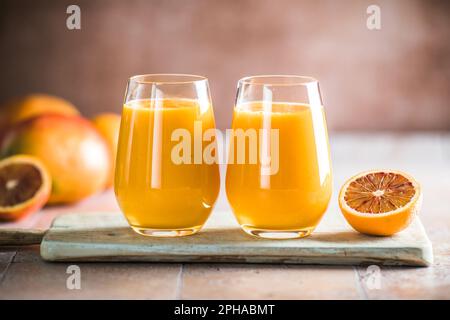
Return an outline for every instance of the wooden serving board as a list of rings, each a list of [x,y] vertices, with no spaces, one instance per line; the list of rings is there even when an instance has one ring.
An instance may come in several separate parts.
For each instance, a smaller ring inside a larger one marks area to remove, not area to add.
[[[51,227],[45,234],[41,244],[41,255],[44,260],[51,261],[135,261],[164,262],[212,262],[257,263],[317,264],[344,265],[355,265],[368,264],[426,266],[431,264],[433,260],[432,246],[419,219],[415,220],[411,226],[404,231],[392,237],[370,237],[355,232],[342,220],[337,219],[337,215],[328,215],[313,234],[307,238],[291,240],[273,240],[259,239],[248,235],[239,229],[230,212],[224,211],[214,213],[203,230],[196,235],[177,238],[153,238],[141,236],[133,232],[120,213],[90,213],[65,215],[56,218]]]

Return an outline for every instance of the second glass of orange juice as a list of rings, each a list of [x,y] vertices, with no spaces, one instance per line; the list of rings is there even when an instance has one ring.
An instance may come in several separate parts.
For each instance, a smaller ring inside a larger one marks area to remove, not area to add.
[[[226,179],[226,190],[228,199],[236,217],[243,230],[252,235],[265,238],[295,238],[307,236],[315,229],[326,210],[332,193],[332,181],[329,146],[324,112],[318,83],[314,78],[295,76],[257,76],[240,79],[238,89],[232,124]]]
[[[195,154],[196,150],[200,152],[204,146],[202,135],[206,130],[215,128],[215,124],[207,79],[199,76],[164,74],[134,76],[129,80],[123,110],[119,138],[114,189],[120,207],[132,228],[140,234],[150,236],[182,236],[196,233],[206,221],[213,207],[219,192],[220,180],[217,162],[206,162]],[[180,142],[185,148],[179,148]]]

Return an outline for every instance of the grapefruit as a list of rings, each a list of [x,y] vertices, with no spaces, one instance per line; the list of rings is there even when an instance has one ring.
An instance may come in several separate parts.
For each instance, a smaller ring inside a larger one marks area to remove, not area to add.
[[[390,236],[404,229],[409,225],[420,210],[422,199],[421,189],[419,183],[411,176],[403,172],[391,170],[374,170],[361,173],[351,178],[342,186],[339,196],[339,206],[344,216],[350,225],[356,230],[365,234],[381,236]]]
[[[121,119],[120,115],[113,113],[103,113],[96,116],[92,119],[93,124],[104,138],[108,145],[110,149],[112,158],[112,164],[111,169],[108,180],[105,187],[108,188],[113,187],[115,166],[114,166],[117,150],[118,139]]]
[[[50,175],[44,164],[38,158],[24,155],[19,155],[0,160],[0,221],[13,221],[26,216],[38,210],[44,206],[50,195],[51,189],[51,182]]]
[[[111,164],[109,148],[103,138],[89,121],[81,117],[52,114],[46,114],[23,121],[9,130],[6,134],[0,146],[0,158],[18,154],[26,154],[35,156],[42,160],[52,176],[52,191],[49,200],[49,204],[77,202],[103,189],[109,176]]]

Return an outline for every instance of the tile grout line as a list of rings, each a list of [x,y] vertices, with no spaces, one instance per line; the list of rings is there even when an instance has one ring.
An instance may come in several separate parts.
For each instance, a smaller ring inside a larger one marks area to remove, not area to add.
[[[15,251],[13,255],[10,259],[4,271],[0,276],[0,286],[1,286],[3,282],[6,277],[7,272],[8,274],[9,269],[15,258],[18,252],[19,251]]]
[[[366,291],[365,291],[364,287],[361,282],[362,280],[360,276],[356,266],[352,266],[353,271],[354,271],[356,286],[356,288],[359,294],[360,298],[364,300],[368,300],[368,296]]]
[[[175,299],[177,300],[181,300],[182,291],[183,287],[183,278],[184,264],[181,264],[179,274],[178,272],[177,279],[175,295]]]

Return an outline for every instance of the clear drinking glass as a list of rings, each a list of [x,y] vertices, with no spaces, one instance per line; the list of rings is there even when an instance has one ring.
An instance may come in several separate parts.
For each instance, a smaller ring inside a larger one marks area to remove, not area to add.
[[[307,236],[315,229],[326,210],[332,193],[332,179],[329,146],[325,117],[318,81],[310,77],[278,75],[246,77],[240,80],[234,109],[226,178],[226,190],[228,199],[235,215],[243,230],[251,235],[267,238],[295,238]]]
[[[216,161],[204,161],[202,150],[209,144],[213,159],[216,145],[215,134],[210,135],[209,141],[203,141],[203,132],[216,129],[207,78],[191,75],[165,74],[151,74],[131,77],[128,82],[122,114],[118,146],[114,190],[120,207],[132,228],[139,234],[150,236],[180,236],[193,234],[200,230],[210,214],[218,195],[220,184],[219,169]]]

